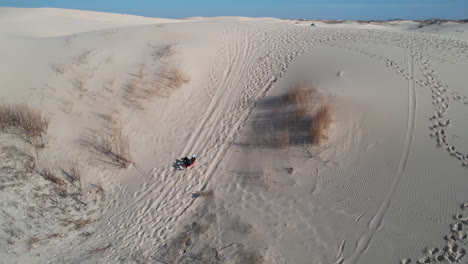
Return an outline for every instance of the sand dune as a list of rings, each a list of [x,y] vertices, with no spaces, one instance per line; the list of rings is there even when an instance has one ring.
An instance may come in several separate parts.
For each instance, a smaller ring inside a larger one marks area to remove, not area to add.
[[[317,27],[303,26],[309,23],[263,18],[192,18],[184,20],[170,20],[72,10],[0,8],[0,81],[2,101],[9,104],[25,103],[47,115],[50,121],[43,148],[0,125],[1,202],[0,257],[6,263],[413,263],[465,263],[468,228],[466,194],[468,153],[466,112],[468,105],[467,77],[468,43],[459,32],[432,25],[429,33],[407,26],[416,22],[392,22],[387,25],[337,24],[317,23]],[[332,104],[333,121],[320,144],[310,141],[311,127],[323,102]],[[313,87],[315,92],[302,93],[308,98],[290,99],[290,88],[300,86]],[[182,170],[179,158],[194,154],[198,159],[194,168]],[[457,25],[457,30],[468,30],[464,24]]]
[[[128,26],[144,25],[149,24],[160,24],[180,22],[184,22],[183,20],[152,18],[130,15],[77,10],[73,10],[50,8],[12,8],[0,7],[0,22],[2,25],[0,33],[18,36],[35,37],[53,37],[106,29],[117,28]]]

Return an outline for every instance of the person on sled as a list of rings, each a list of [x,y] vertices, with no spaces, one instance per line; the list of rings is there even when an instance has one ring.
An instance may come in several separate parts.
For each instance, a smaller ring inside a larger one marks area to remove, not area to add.
[[[193,165],[194,165],[196,158],[196,156],[194,155],[191,156],[193,157],[189,159],[188,157],[184,157],[182,160],[184,164],[185,167],[189,167]]]

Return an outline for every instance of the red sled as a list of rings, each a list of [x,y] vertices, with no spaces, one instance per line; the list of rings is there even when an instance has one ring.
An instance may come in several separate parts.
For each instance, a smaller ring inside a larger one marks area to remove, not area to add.
[[[191,168],[195,166],[196,162],[191,163],[193,164],[188,165],[184,164],[183,166],[186,168]]]

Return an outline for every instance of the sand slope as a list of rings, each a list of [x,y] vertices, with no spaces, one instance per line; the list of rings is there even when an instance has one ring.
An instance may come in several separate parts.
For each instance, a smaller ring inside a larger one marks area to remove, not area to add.
[[[27,203],[50,208],[31,197],[20,199],[19,192],[34,189],[29,180],[1,189],[3,208],[0,219],[11,224],[10,229],[3,229],[0,256],[9,263],[262,263],[322,263],[421,263],[466,261],[466,213],[460,205],[466,201],[468,147],[464,135],[468,129],[465,115],[468,105],[467,77],[468,43],[461,38],[395,29],[343,27],[306,27],[271,19],[223,18],[194,18],[181,23],[161,24],[163,20],[70,10],[2,8],[0,32],[0,73],[1,97],[8,102],[24,102],[50,113],[51,121],[46,148],[36,153],[37,167],[59,167],[73,158],[82,166],[83,184],[91,189],[86,197],[95,207],[85,207],[76,214],[91,221],[83,227],[72,229],[52,220],[64,216],[61,212],[35,218],[34,229],[28,224]],[[330,96],[335,108],[334,122],[328,140],[322,146],[312,146],[292,135],[288,149],[255,144],[265,127],[278,118],[277,104],[291,86],[300,81],[316,84],[322,96]],[[84,135],[98,136],[115,117],[129,138],[134,164],[125,169],[108,166],[81,143]],[[163,74],[167,69],[177,69],[191,78],[178,89],[169,89]],[[176,159],[192,153],[198,156],[197,166],[189,170],[179,170]],[[14,136],[2,134],[1,147],[14,145],[26,152],[30,147]],[[7,165],[9,157],[16,156],[13,168],[27,167],[27,155],[9,154],[0,160]],[[37,28],[24,26],[31,15],[37,22]],[[26,243],[36,236],[44,240],[32,246]],[[104,196],[92,189],[97,183],[104,189]],[[28,179],[40,178],[35,171],[28,171]],[[69,201],[62,208],[73,208],[75,202]],[[69,24],[62,23],[65,16],[73,19]],[[51,185],[38,180],[44,189]]]
[[[148,24],[160,24],[180,22],[185,22],[182,20],[155,18],[150,18],[130,15],[97,12],[89,11],[73,10],[50,8],[14,8],[0,7],[0,22],[2,25],[0,33],[23,36],[40,37],[50,37],[66,35],[91,31],[96,31],[105,29]]]

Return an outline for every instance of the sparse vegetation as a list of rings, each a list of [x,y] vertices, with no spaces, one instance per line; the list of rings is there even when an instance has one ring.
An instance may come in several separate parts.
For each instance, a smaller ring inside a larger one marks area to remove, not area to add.
[[[45,114],[38,110],[32,108],[25,104],[0,104],[0,131],[19,135],[28,142],[38,147],[44,147],[43,138],[47,132],[49,124],[49,118]]]
[[[21,144],[21,148],[14,146],[1,146],[0,151],[0,162],[1,166],[0,175],[0,193],[4,202],[0,211],[0,218],[6,227],[0,230],[0,234],[3,239],[2,247],[5,252],[14,252],[22,247],[28,248],[35,255],[37,250],[48,244],[52,245],[57,242],[74,240],[78,238],[85,239],[93,234],[91,230],[83,230],[89,225],[100,215],[105,197],[98,194],[99,190],[85,186],[83,191],[74,184],[80,179],[81,174],[75,162],[71,162],[66,170],[69,176],[59,173],[58,169],[53,166],[47,166],[42,162],[37,165],[34,156],[27,153],[35,150],[34,146]]]
[[[69,228],[69,231],[77,231],[83,229],[83,228],[91,223],[91,220],[89,219],[79,219],[75,220],[69,220],[63,221],[63,225]]]
[[[77,57],[76,62],[76,64],[80,65],[86,63],[87,63],[89,55],[92,53],[92,50],[85,50]]]
[[[172,56],[176,54],[176,50],[174,46],[175,45],[162,45],[157,47],[151,47],[155,49],[154,50],[152,54],[152,55],[154,58],[155,59],[161,59],[166,58]],[[150,43],[149,46],[151,46]]]
[[[323,140],[327,138],[326,133],[332,121],[332,106],[329,100],[320,106],[313,119],[311,128],[310,129],[310,135],[312,144],[320,144]]]
[[[73,86],[79,90],[79,91],[83,93],[87,92],[86,81],[87,77],[83,76],[78,76],[73,82]]]
[[[45,168],[44,167],[40,173],[40,174],[43,178],[57,185],[62,186],[66,185],[65,181],[57,176],[50,168],[46,167]]]
[[[132,73],[133,79],[129,81],[125,88],[125,98],[131,107],[132,106],[142,110],[144,109],[144,102],[151,99],[156,96],[163,97],[171,95],[173,91],[180,88],[185,84],[190,83],[190,77],[173,64],[174,63],[168,59],[177,53],[173,45],[166,45],[154,46],[150,43],[146,44],[152,49],[151,54],[154,61],[158,60],[160,63],[159,67],[156,72],[148,72],[146,65],[142,64],[137,73]]]
[[[91,150],[91,152],[98,155],[102,158],[97,160],[105,164],[120,168],[126,168],[133,163],[130,148],[130,144],[128,136],[124,133],[123,128],[114,118],[108,122],[109,126],[105,132],[97,132],[91,135],[84,135],[81,140],[84,146]]]
[[[65,72],[65,66],[62,64],[51,64],[50,66],[52,70],[54,70],[57,75],[62,74]]]
[[[54,238],[65,237],[65,235],[64,234],[56,233],[53,233],[42,236],[36,236],[31,238],[27,241],[27,245],[31,248],[36,244],[42,242],[47,241]]]
[[[206,198],[213,197],[214,195],[214,191],[212,190],[205,190],[207,191],[202,191],[194,193],[192,195],[193,198],[203,197]]]
[[[308,86],[304,84],[300,84],[296,86],[291,86],[288,92],[288,101],[293,104],[295,109],[293,113],[290,117],[290,122],[295,122],[301,119],[306,116],[310,109],[312,97],[316,94],[317,90],[316,86],[310,85]]]
[[[251,264],[264,264],[265,262],[265,261],[264,257],[257,252],[252,251],[245,249],[244,248],[241,254],[241,258],[240,263]]]
[[[74,185],[78,188],[81,189],[81,173],[80,168],[77,161],[73,160],[74,161],[69,162],[68,167],[67,169],[61,169],[62,173],[67,178],[70,183]]]
[[[108,244],[108,245],[101,247],[96,248],[89,251],[90,254],[93,254],[105,251],[112,247],[112,244]]]
[[[163,68],[161,72],[161,77],[163,81],[169,88],[173,89],[177,89],[181,87],[185,84],[190,82],[190,77],[178,69],[176,68]]]
[[[296,85],[290,86],[286,94],[279,96],[267,98],[260,106],[269,110],[258,116],[254,123],[251,139],[254,144],[260,145],[264,145],[281,149],[287,149],[291,146],[301,146],[310,144],[317,145],[321,143],[326,138],[328,129],[332,121],[332,104],[330,98],[319,92],[316,86],[303,83]]]
[[[282,149],[287,149],[289,146],[289,133],[287,129],[280,133],[278,140],[278,146]]]

